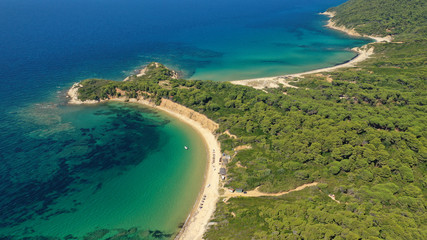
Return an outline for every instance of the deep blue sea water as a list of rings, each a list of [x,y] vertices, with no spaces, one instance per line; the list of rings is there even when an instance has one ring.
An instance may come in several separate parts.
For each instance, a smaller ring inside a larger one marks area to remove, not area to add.
[[[196,152],[182,152],[183,142],[201,143],[194,131],[168,117],[137,106],[117,104],[106,104],[94,106],[67,106],[64,92],[74,82],[93,77],[121,80],[137,68],[152,61],[157,61],[182,72],[185,77],[196,79],[233,80],[294,73],[334,65],[350,59],[355,55],[348,49],[368,43],[366,39],[352,39],[343,34],[324,28],[326,17],[316,14],[339,4],[345,0],[219,0],[215,1],[199,0],[21,0],[1,0],[0,8],[0,236],[13,236],[17,239],[25,236],[76,237],[80,239],[90,232],[102,239],[127,230],[128,237],[151,238],[158,236],[166,238],[176,230],[176,225],[184,220],[193,203],[202,180],[204,164],[194,161],[204,154],[202,144]],[[176,197],[169,202],[161,200],[169,193]],[[193,168],[183,167],[191,159]],[[177,193],[186,189],[190,189],[184,196]],[[181,153],[168,155],[173,150]]]

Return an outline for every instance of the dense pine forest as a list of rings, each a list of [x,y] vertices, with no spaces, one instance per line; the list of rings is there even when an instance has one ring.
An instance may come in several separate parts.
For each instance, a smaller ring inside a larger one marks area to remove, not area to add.
[[[228,176],[225,182],[225,187],[249,190],[257,187],[264,192],[276,192],[289,190],[306,183],[319,182],[317,186],[278,197],[236,198],[218,202],[215,214],[211,221],[215,223],[205,234],[205,239],[427,239],[427,213],[426,209],[427,109],[427,8],[425,0],[351,0],[342,5],[329,10],[337,12],[334,20],[339,24],[355,28],[360,34],[392,35],[394,40],[390,43],[376,43],[374,57],[354,68],[304,77],[293,83],[297,88],[282,88],[258,90],[225,82],[200,81],[173,79],[171,71],[162,66],[149,65],[149,74],[140,77],[132,76],[130,81],[123,82],[89,79],[82,82],[83,87],[79,89],[80,99],[103,99],[125,93],[129,98],[144,97],[160,103],[161,98],[167,98],[200,112],[220,124],[218,135],[223,150],[233,155],[236,147],[249,144],[252,148],[238,151],[228,166]],[[228,129],[237,139],[221,133]],[[331,193],[335,196],[336,201],[330,198]]]
[[[371,1],[363,0],[349,0],[349,1],[337,7],[329,9],[329,11],[333,11],[337,13],[334,19],[339,25],[343,25],[350,28],[355,28],[357,32],[370,35],[394,35],[396,40],[411,38],[416,38],[423,39],[427,33],[427,28],[426,24],[427,18],[427,2],[423,0],[375,0]]]

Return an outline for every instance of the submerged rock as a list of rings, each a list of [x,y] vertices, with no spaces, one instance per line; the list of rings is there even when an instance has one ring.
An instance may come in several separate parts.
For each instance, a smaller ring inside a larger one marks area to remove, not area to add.
[[[101,230],[97,230],[89,233],[85,236],[84,237],[83,239],[86,240],[95,240],[102,239],[106,234],[110,232],[108,229],[99,229]]]

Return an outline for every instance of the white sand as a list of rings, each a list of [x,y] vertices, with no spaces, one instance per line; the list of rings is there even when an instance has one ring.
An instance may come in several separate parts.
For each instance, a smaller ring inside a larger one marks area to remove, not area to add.
[[[269,77],[250,79],[231,81],[232,84],[248,86],[258,89],[271,88],[275,88],[279,87],[279,84],[283,84],[286,87],[291,87],[295,88],[296,87],[291,85],[288,83],[296,78],[302,77],[305,75],[318,73],[323,72],[329,72],[333,71],[337,69],[344,68],[355,67],[359,63],[371,57],[374,52],[374,46],[371,44],[367,44],[359,48],[355,48],[351,49],[359,54],[356,57],[349,61],[345,63],[330,67],[299,73],[280,76]],[[391,36],[382,37],[362,35],[358,33],[353,29],[349,29],[345,27],[341,26],[337,26],[330,18],[326,26],[332,29],[344,32],[350,36],[359,37],[364,37],[374,39],[376,43],[383,42],[391,42],[392,38]],[[325,12],[321,15],[326,15],[331,18],[335,16],[335,12]]]

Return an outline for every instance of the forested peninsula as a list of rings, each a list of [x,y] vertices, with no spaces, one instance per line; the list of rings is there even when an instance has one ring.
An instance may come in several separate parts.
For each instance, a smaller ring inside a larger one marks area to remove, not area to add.
[[[283,87],[258,90],[225,82],[220,82],[176,79],[176,74],[160,64],[149,64],[144,75],[134,76],[123,82],[94,79],[88,79],[81,82],[78,91],[78,99],[99,101],[118,97],[145,99],[159,105],[163,97],[203,114],[220,125],[217,134],[222,149],[233,157],[228,164],[222,195],[204,237],[208,239],[427,239],[427,213],[426,209],[427,109],[427,2],[422,0],[351,0],[341,5],[327,10],[336,13],[332,20],[338,25],[353,29],[360,34],[382,36],[391,35],[393,40],[388,43],[375,43],[374,55],[354,68],[342,69],[327,73],[308,75],[291,82],[294,88]],[[315,182],[319,184],[281,196],[241,197],[226,198],[225,189],[257,190],[268,194],[291,190],[299,186]]]

